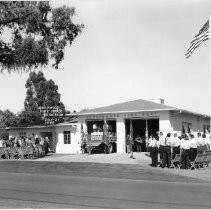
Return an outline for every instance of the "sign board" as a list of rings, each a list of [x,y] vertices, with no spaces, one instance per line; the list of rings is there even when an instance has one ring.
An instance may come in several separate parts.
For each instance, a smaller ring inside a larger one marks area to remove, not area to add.
[[[42,115],[43,115],[45,122],[46,125],[50,125],[58,123],[62,121],[64,116],[63,114],[63,110],[58,106],[53,106],[55,107],[39,107],[39,110]]]

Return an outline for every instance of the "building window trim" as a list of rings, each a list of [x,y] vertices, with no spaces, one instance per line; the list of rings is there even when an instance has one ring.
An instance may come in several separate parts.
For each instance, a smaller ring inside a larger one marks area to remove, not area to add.
[[[63,143],[66,144],[71,144],[71,132],[69,131],[63,131],[63,141],[64,139]]]
[[[26,136],[26,132],[20,132],[19,135],[20,138],[25,138]]]
[[[191,133],[192,127],[192,123],[186,122],[182,122],[182,131],[183,135],[185,133]]]

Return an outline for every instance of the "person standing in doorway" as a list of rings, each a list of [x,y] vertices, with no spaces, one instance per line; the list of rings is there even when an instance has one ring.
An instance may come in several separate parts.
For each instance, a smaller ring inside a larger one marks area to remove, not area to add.
[[[138,136],[135,138],[136,146],[136,152],[141,152],[142,150],[141,146],[142,142],[142,137],[141,139],[140,135],[136,135]]]
[[[45,155],[49,154],[48,153],[49,147],[49,141],[48,137],[45,137],[44,145],[45,151]]]

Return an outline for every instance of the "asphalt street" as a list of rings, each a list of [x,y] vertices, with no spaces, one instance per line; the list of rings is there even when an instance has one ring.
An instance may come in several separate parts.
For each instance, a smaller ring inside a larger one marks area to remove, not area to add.
[[[211,184],[196,179],[173,175],[156,169],[146,169],[136,165],[101,164],[89,163],[57,163],[17,161],[2,161],[0,164],[0,208],[93,208],[192,208],[211,208],[211,201],[210,197],[211,191]]]

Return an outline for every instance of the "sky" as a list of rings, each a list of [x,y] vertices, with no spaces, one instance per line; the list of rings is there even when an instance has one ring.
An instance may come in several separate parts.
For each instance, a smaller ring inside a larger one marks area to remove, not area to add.
[[[61,1],[51,1],[52,6],[55,7],[65,5],[76,8],[76,15],[74,19],[75,23],[82,23],[86,26],[70,47],[65,50],[65,57],[61,64],[59,71],[49,67],[42,70],[47,79],[53,79],[58,86],[62,101],[68,110],[72,111],[74,110],[79,111],[85,108],[94,108],[139,99],[149,99],[161,97],[165,99],[165,104],[206,114],[211,114],[211,91],[210,58],[210,41],[204,42],[192,55],[188,60],[184,56],[191,40],[199,31],[209,17],[211,9],[211,1],[207,0],[90,0],[75,0]],[[25,84],[29,74],[27,73],[11,73],[3,72],[0,76],[0,110],[9,109],[16,113],[22,110],[26,93]]]

